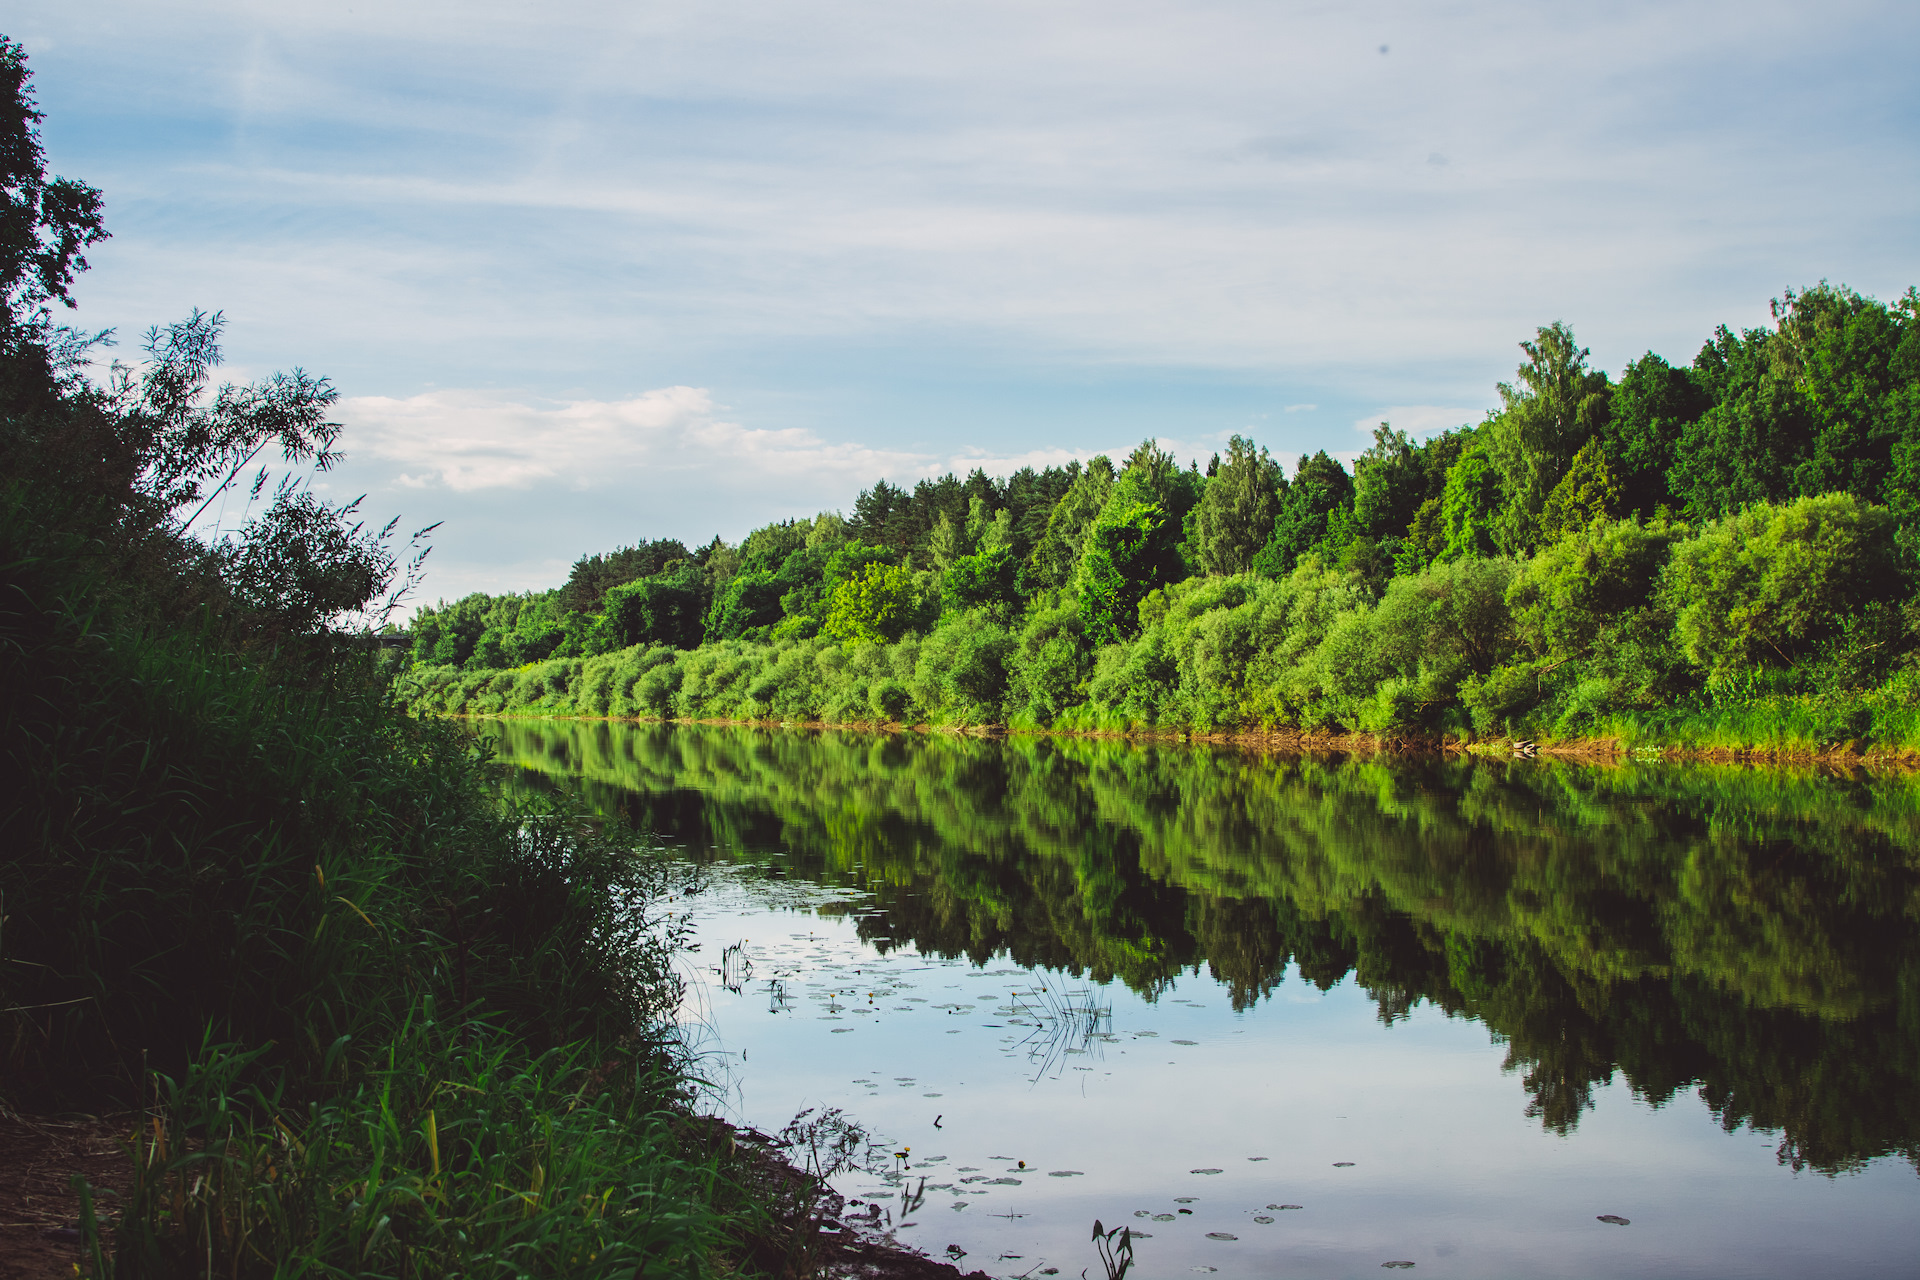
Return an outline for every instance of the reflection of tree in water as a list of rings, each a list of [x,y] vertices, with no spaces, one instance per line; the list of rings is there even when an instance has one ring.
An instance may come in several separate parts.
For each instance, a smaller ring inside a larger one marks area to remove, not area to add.
[[[1617,1071],[1655,1106],[1695,1088],[1725,1124],[1780,1131],[1782,1161],[1832,1172],[1888,1152],[1920,1160],[1920,782],[1909,776],[1837,777],[1726,768],[1598,769],[1458,761],[1267,758],[1238,751],[1071,740],[814,734],[703,727],[511,722],[486,726],[521,777],[573,777],[599,810],[710,857],[776,851],[792,874],[865,882],[886,910],[858,927],[876,943],[986,962],[999,955],[1157,994],[1174,977],[1206,967],[1241,1009],[1269,995],[1290,968],[1324,989],[1351,975],[1390,1024],[1424,1001],[1485,1024],[1504,1044],[1542,1125],[1568,1132]]]

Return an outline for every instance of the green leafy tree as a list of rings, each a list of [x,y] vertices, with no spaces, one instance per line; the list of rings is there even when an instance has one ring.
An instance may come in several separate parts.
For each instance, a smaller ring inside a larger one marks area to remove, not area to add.
[[[1156,568],[1164,565],[1174,544],[1166,511],[1156,503],[1139,501],[1109,502],[1086,534],[1076,585],[1085,632],[1091,644],[1105,644],[1130,636],[1138,629],[1137,611],[1140,600],[1153,589]]]
[[[1588,350],[1577,345],[1570,329],[1561,322],[1539,329],[1535,340],[1521,345],[1528,358],[1518,369],[1518,384],[1498,384],[1504,407],[1487,422],[1485,440],[1488,455],[1501,475],[1506,502],[1495,528],[1501,546],[1515,554],[1530,551],[1540,538],[1538,515],[1577,452],[1607,422],[1611,387],[1605,373],[1587,369]]]
[[[1495,522],[1505,502],[1500,475],[1484,443],[1477,441],[1466,449],[1448,472],[1438,506],[1438,533],[1441,548],[1434,558],[1436,562],[1491,555],[1495,549]]]
[[[715,594],[705,621],[704,634],[708,640],[739,639],[751,632],[777,624],[785,614],[781,600],[792,588],[774,572],[763,569],[744,569],[735,574]]]
[[[1323,450],[1309,457],[1303,455],[1282,497],[1278,513],[1266,543],[1256,558],[1252,568],[1265,576],[1277,578],[1287,576],[1305,553],[1326,543],[1330,531],[1341,547],[1350,539],[1354,482],[1343,467]]]
[[[1170,456],[1150,440],[1135,449],[1098,517],[1086,533],[1074,583],[1089,640],[1096,645],[1133,635],[1139,628],[1138,605],[1150,592],[1186,577],[1187,567],[1180,548],[1183,516],[1192,507],[1198,481],[1180,470]]]
[[[1106,505],[1116,479],[1111,461],[1103,454],[1092,458],[1050,512],[1043,532],[1022,571],[1026,588],[1031,592],[1068,587],[1073,578],[1087,531]]]
[[[1609,467],[1602,442],[1595,438],[1582,447],[1544,504],[1539,520],[1540,535],[1549,540],[1617,514],[1622,504],[1620,490]]]
[[[1609,417],[1600,434],[1609,467],[1618,481],[1623,510],[1649,516],[1659,507],[1673,502],[1668,475],[1676,460],[1683,433],[1712,403],[1690,368],[1675,368],[1651,351],[1628,365],[1613,393]]]
[[[606,592],[603,611],[595,620],[586,650],[588,654],[609,652],[637,645],[664,645],[679,649],[692,649],[701,642],[707,605],[704,576],[689,562],[682,562],[669,572],[624,584]]]
[[[44,117],[35,103],[22,45],[0,37],[0,325],[6,326],[0,336],[10,349],[24,342],[42,344],[40,359],[46,358],[45,341],[60,341],[46,318],[51,303],[74,307],[70,291],[75,276],[89,267],[82,251],[107,239],[100,190],[78,181],[47,175],[39,128]]]
[[[890,643],[897,640],[917,620],[921,600],[914,574],[907,567],[874,562],[866,566],[832,590],[823,629],[840,640],[861,643]]]
[[[1193,512],[1189,544],[1196,569],[1207,574],[1228,575],[1246,572],[1271,534],[1286,483],[1280,467],[1263,448],[1256,452],[1252,441],[1235,434],[1230,438],[1226,458],[1220,461]]]
[[[1690,515],[1704,519],[1730,514],[1747,504],[1842,490],[1873,502],[1896,500],[1888,482],[1897,470],[1896,456],[1915,431],[1915,366],[1920,363],[1920,338],[1914,337],[1912,304],[1888,307],[1846,288],[1823,284],[1774,302],[1775,329],[1748,330],[1736,335],[1722,326],[1695,359],[1693,375],[1712,403],[1684,430],[1670,474],[1673,490]]]
[[[1398,539],[1406,534],[1419,508],[1430,496],[1426,452],[1416,447],[1405,433],[1394,429],[1384,421],[1375,429],[1371,446],[1354,462],[1353,523],[1357,536],[1374,539]]]
[[[987,617],[1000,621],[1010,619],[1020,608],[1019,563],[1014,550],[1016,535],[1012,513],[1008,508],[992,513],[983,498],[975,497],[972,501],[964,539],[970,551],[950,561],[942,577],[943,594],[949,602],[961,608],[984,610]]]
[[[559,596],[562,607],[577,613],[594,614],[601,610],[605,595],[612,588],[658,574],[672,561],[693,558],[687,548],[678,539],[658,539],[616,549],[611,552],[581,557],[573,566]]]

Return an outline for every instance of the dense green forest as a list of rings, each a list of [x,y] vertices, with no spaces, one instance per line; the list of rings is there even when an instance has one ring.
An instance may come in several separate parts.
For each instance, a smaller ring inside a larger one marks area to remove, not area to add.
[[[1891,1153],[1920,1166],[1920,937],[1913,925],[1920,908],[1920,781],[1906,771],[1852,777],[1731,766],[1531,765],[1457,757],[1268,756],[1227,746],[1131,744],[1111,739],[802,733],[746,727],[499,721],[482,730],[533,787],[579,788],[603,814],[672,839],[692,855],[776,861],[783,873],[854,882],[874,894],[857,927],[876,944],[987,962],[1000,955],[1154,993],[1204,965],[1242,1008],[1270,994],[1290,970],[1325,989],[1350,976],[1368,989],[1389,1024],[1423,1001],[1481,1022],[1506,1044],[1532,1114],[1554,1131],[1570,1131],[1617,1071],[1655,1105],[1693,1088],[1725,1123],[1778,1132],[1781,1160],[1834,1172]]]
[[[221,318],[202,314],[148,334],[142,359],[94,382],[86,366],[104,340],[55,323],[91,246],[106,238],[100,192],[48,174],[22,47],[0,38],[0,829],[0,1162],[66,1183],[66,1148],[11,1146],[49,1131],[16,1116],[112,1115],[127,1161],[76,1214],[85,1275],[108,1277],[753,1275],[805,1269],[812,1228],[780,1191],[755,1178],[726,1135],[690,1116],[691,1063],[675,1029],[681,987],[655,904],[680,884],[615,828],[595,832],[571,806],[504,805],[468,735],[397,709],[363,642],[419,560],[297,478],[334,459],[333,387],[299,371],[216,388]],[[261,459],[295,480],[251,482],[265,509],[227,537],[205,537],[194,522]],[[7,1214],[19,1232],[76,1225],[38,1183]]]
[[[1234,436],[1224,454],[1184,466],[1149,440],[1122,461],[922,481],[910,491],[882,481],[860,495],[852,512],[767,524],[736,545],[655,540],[579,560],[566,584],[549,592],[463,599],[417,612],[402,696],[430,711],[1009,725],[1016,728],[1359,731],[1391,736],[1611,737],[1688,745],[1817,750],[1845,743],[1920,747],[1920,575],[1920,292],[1887,304],[1824,282],[1774,302],[1769,327],[1714,332],[1687,366],[1647,353],[1610,378],[1559,322],[1539,329],[1485,421],[1418,441],[1384,423],[1350,470],[1320,451],[1287,472],[1255,442]]]

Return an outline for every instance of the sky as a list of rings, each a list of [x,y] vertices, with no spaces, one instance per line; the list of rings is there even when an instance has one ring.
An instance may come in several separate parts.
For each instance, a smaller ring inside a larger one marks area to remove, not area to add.
[[[1611,373],[1648,350],[1685,363],[1715,328],[1765,325],[1769,300],[1826,278],[1889,301],[1920,281],[1920,11],[1908,0],[1671,0],[1563,5],[1507,0],[1100,0],[712,0],[371,3],[14,0],[0,29],[28,50],[51,170],[103,188],[112,240],[92,252],[72,323],[117,331],[119,358],[138,360],[141,333],[198,307],[226,314],[226,377],[240,382],[297,365],[334,381],[347,461],[320,482],[409,527],[439,520],[423,598],[557,586],[577,557],[652,537],[735,540],[771,520],[845,509],[871,483],[1123,453],[1148,436],[1198,461],[1242,433],[1288,461],[1317,448],[1350,459],[1381,420],[1418,435],[1482,419],[1537,327],[1562,319]]]

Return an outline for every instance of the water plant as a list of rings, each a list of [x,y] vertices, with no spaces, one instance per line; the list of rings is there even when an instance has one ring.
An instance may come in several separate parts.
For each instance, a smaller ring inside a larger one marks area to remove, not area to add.
[[[1134,1263],[1131,1227],[1125,1225],[1111,1229],[1104,1228],[1100,1220],[1096,1219],[1093,1225],[1091,1239],[1096,1247],[1106,1280],[1123,1280]],[[1084,1268],[1081,1273],[1083,1280],[1087,1274]]]

